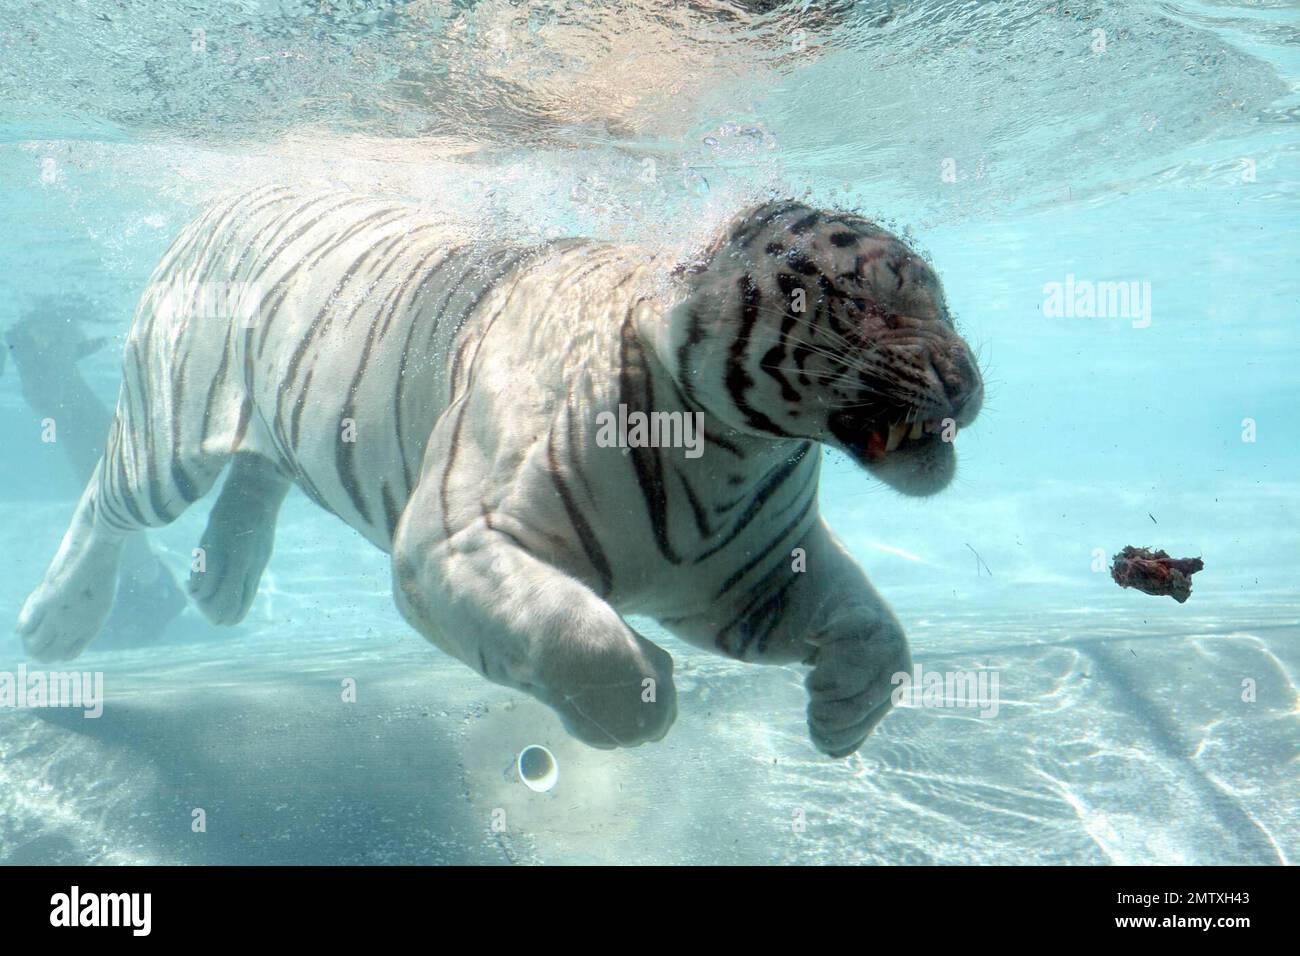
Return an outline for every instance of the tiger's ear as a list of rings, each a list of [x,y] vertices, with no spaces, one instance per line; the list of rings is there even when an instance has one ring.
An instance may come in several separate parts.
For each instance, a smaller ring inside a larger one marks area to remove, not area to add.
[[[730,235],[730,231],[724,231],[705,249],[688,256],[677,264],[671,271],[671,277],[678,278],[700,275],[708,270],[717,255],[726,244]]]
[[[706,271],[726,246],[746,233],[752,223],[759,220],[765,221],[793,208],[806,208],[790,201],[760,203],[750,206],[730,219],[718,232],[706,248],[684,259],[673,268],[671,275],[677,277],[698,275]]]
[[[683,259],[672,267],[672,272],[667,273],[674,278],[685,278],[689,276],[695,276],[708,271],[708,264],[711,260],[711,256],[701,256],[701,258],[693,258]]]
[[[735,243],[748,247],[762,233],[782,231],[791,223],[817,214],[814,208],[792,199],[780,199],[756,204],[746,208],[721,229],[705,251],[680,261],[672,271],[673,276],[697,276],[708,269],[724,248]]]

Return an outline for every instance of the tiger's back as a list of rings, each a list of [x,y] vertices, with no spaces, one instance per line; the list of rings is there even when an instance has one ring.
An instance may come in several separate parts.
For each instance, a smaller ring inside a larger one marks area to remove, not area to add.
[[[776,546],[797,539],[814,521],[819,452],[804,442],[788,448],[711,426],[708,453],[694,459],[679,449],[607,447],[599,423],[629,410],[693,419],[697,413],[645,345],[642,325],[660,326],[663,287],[650,255],[633,246],[568,239],[536,246],[467,240],[465,232],[407,205],[346,193],[267,189],[245,195],[198,218],[161,262],[135,321],[126,374],[147,379],[130,390],[145,402],[172,395],[180,409],[169,461],[159,451],[158,474],[181,474],[188,460],[224,460],[239,452],[265,457],[308,496],[386,551],[392,551],[408,504],[421,481],[437,488],[416,532],[442,540],[484,524],[563,568],[626,611],[699,614],[765,580],[780,561]]]
[[[270,458],[316,502],[341,517],[382,548],[389,549],[399,516],[416,483],[432,429],[454,398],[457,349],[477,333],[480,314],[502,290],[501,280],[537,256],[537,247],[470,241],[460,227],[404,204],[347,193],[266,188],[214,207],[191,223],[160,262],[137,313],[128,345],[127,377],[140,380],[132,390],[142,402],[166,400],[178,407],[179,440],[213,453],[250,452]],[[161,397],[155,383],[169,383],[169,395]]]

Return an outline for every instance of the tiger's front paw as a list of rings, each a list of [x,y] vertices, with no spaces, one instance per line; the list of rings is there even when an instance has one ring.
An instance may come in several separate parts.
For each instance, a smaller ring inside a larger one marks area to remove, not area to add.
[[[903,631],[891,622],[881,622],[864,633],[860,630],[834,630],[809,640],[815,649],[808,661],[814,667],[805,682],[809,694],[808,723],[811,739],[819,750],[834,758],[846,757],[857,750],[890,709],[894,673],[912,671],[910,654]]]
[[[601,749],[628,747],[661,740],[677,717],[676,693],[672,677],[673,664],[671,655],[637,635],[635,646],[611,643],[603,647],[585,650],[582,661],[576,661],[540,697],[554,708],[571,734],[591,746]]]

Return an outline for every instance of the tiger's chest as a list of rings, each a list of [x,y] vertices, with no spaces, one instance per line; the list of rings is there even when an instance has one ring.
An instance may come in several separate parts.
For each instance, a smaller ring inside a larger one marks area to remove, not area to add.
[[[628,447],[617,492],[599,502],[601,511],[623,504],[619,516],[612,522],[614,603],[630,610],[659,615],[702,609],[791,559],[775,547],[815,520],[821,449],[807,444],[765,449],[765,454],[742,458],[738,445],[721,436],[706,437],[697,458],[686,458],[681,448]]]
[[[621,611],[661,617],[701,610],[789,559],[773,546],[796,536],[815,519],[820,450],[814,443],[757,441],[728,431],[713,418],[678,404],[661,388],[657,402],[644,404],[625,378],[614,377],[597,389],[599,401],[560,403],[533,425],[519,424],[510,446],[520,457],[493,457],[493,464],[506,464],[478,489],[480,514],[497,530],[581,580]]]

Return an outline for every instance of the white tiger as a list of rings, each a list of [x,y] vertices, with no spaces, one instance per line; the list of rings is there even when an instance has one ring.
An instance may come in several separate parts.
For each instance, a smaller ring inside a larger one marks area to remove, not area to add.
[[[625,624],[624,614],[648,614],[684,640],[747,661],[810,664],[808,722],[815,746],[835,757],[854,752],[890,707],[891,674],[911,669],[907,643],[897,620],[817,514],[821,442],[839,447],[903,493],[931,494],[947,484],[956,466],[950,431],[973,420],[984,394],[977,363],[953,327],[935,273],[898,239],[858,217],[782,202],[751,209],[722,235],[701,267],[679,270],[637,246],[569,239],[533,246],[474,243],[401,203],[350,194],[266,187],[212,208],[186,229],[163,258],[137,311],[125,349],[123,384],[108,444],[46,577],[22,608],[17,629],[37,659],[72,659],[93,639],[110,609],[122,545],[132,531],[171,522],[231,465],[201,541],[207,568],[192,574],[189,591],[211,621],[237,623],[247,612],[270,554],[277,509],[293,483],[392,556],[395,600],[403,615],[426,639],[498,683],[527,691],[555,709],[573,735],[598,748],[662,739],[677,712],[671,657]],[[622,410],[699,414],[705,453],[662,447],[611,448],[598,431]],[[213,285],[263,292],[224,317],[207,315]]]

